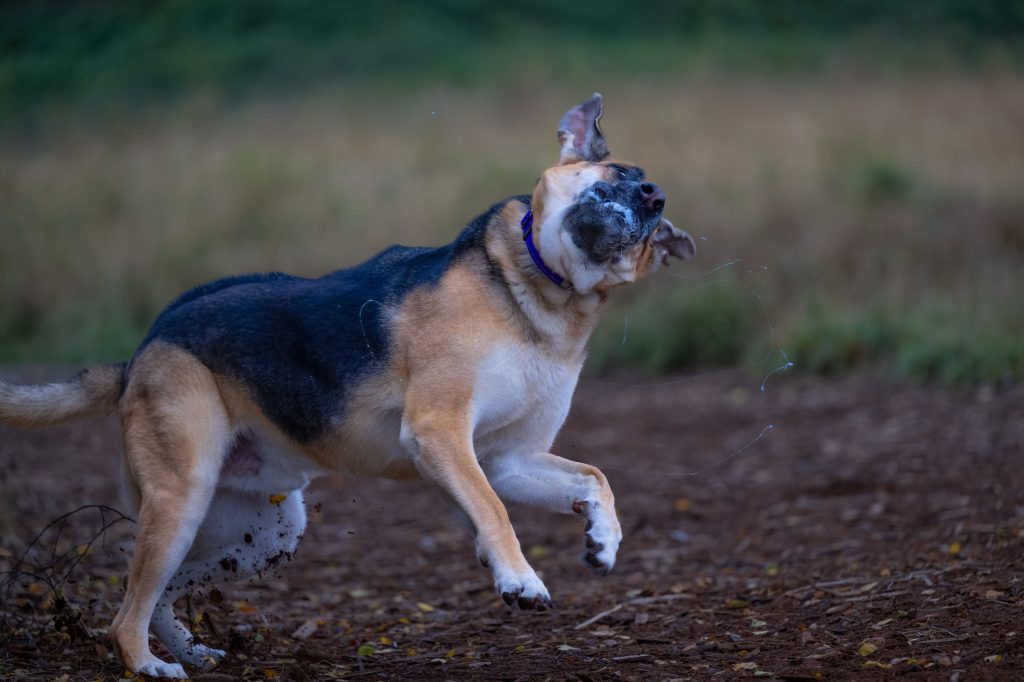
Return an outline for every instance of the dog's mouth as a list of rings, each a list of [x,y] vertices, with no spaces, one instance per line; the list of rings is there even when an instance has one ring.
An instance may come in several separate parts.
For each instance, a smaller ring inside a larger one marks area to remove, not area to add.
[[[596,183],[582,192],[567,213],[565,223],[571,234],[574,242],[593,261],[603,263],[613,259],[639,242],[645,242],[654,232],[661,221],[665,200],[663,192],[654,183],[622,181],[614,184],[602,181]]]

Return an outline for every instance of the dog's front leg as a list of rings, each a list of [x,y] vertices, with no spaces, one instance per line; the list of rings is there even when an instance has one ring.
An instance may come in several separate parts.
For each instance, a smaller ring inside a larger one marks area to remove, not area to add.
[[[481,469],[474,454],[468,414],[431,408],[427,410],[407,410],[402,423],[402,443],[412,455],[420,472],[424,477],[437,483],[467,516],[474,528],[480,558],[491,568],[498,593],[508,605],[518,604],[521,609],[543,610],[552,606],[549,593],[524,556],[505,508]]]
[[[616,515],[614,496],[606,478],[600,470],[590,465],[576,462],[545,452],[527,454],[509,453],[490,458],[484,464],[486,474],[494,489],[502,499],[510,502],[543,508],[562,513],[575,513],[583,515],[587,519],[584,560],[596,573],[605,574],[614,566],[616,555],[622,536],[621,527]]]

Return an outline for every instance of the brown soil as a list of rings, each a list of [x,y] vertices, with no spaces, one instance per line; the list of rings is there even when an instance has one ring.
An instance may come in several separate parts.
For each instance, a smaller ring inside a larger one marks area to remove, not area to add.
[[[493,592],[487,571],[476,563],[472,542],[451,518],[444,502],[424,484],[337,477],[317,482],[307,496],[311,524],[295,561],[262,582],[231,585],[193,597],[191,609],[199,634],[232,654],[216,671],[193,679],[467,679],[644,680],[761,677],[796,680],[893,678],[991,680],[1024,679],[1024,387],[955,392],[901,386],[862,378],[837,382],[773,375],[764,394],[753,381],[733,373],[649,387],[583,383],[555,451],[602,467],[614,485],[625,536],[616,570],[597,579],[581,564],[583,534],[580,520],[521,508],[511,512],[524,549],[550,589],[557,610],[542,613],[510,611]],[[117,542],[131,531],[130,523],[117,524],[83,556],[64,587],[70,607],[56,607],[46,581],[54,582],[51,552],[73,551],[101,527],[100,512],[87,510],[69,517],[58,543],[49,531],[33,556],[43,568],[8,585],[1,612],[0,676],[21,679],[117,679],[125,672],[110,652],[104,634],[121,597],[124,560]],[[83,504],[117,504],[119,435],[114,419],[34,431],[0,429],[0,569],[7,570],[47,522]],[[721,463],[771,425],[761,440]]]

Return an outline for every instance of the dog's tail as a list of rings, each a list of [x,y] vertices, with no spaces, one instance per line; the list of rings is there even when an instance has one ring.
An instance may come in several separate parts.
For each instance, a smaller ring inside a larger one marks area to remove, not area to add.
[[[123,386],[127,363],[117,363],[85,369],[66,381],[45,384],[21,385],[0,381],[0,423],[24,427],[56,425],[78,418],[108,414],[116,408]]]

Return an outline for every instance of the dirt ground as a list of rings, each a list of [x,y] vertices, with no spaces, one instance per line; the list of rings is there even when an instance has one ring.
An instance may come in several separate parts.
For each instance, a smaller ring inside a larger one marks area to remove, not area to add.
[[[759,677],[790,680],[839,679],[1024,680],[1024,386],[952,392],[862,378],[833,381],[774,374],[762,394],[760,380],[731,373],[648,386],[583,383],[555,452],[603,467],[614,488],[625,535],[615,572],[600,579],[582,565],[583,531],[580,519],[524,509],[511,511],[523,548],[553,594],[554,612],[511,612],[493,592],[488,572],[476,562],[473,546],[438,495],[422,483],[336,477],[316,482],[308,494],[310,525],[296,560],[274,577],[206,592],[183,604],[204,639],[230,651],[228,660],[196,680],[431,679],[663,680]],[[87,508],[43,536],[29,557],[41,568],[5,585],[0,638],[0,677],[31,680],[119,678],[125,674],[104,637],[121,596],[124,559],[117,542],[131,532],[130,522],[118,522],[86,552],[78,549],[103,526],[100,511]],[[119,435],[113,419],[37,431],[0,430],[0,569],[8,571],[46,523],[84,504],[117,505]],[[61,553],[80,559],[63,587],[70,605],[62,609],[46,585],[60,580]]]

